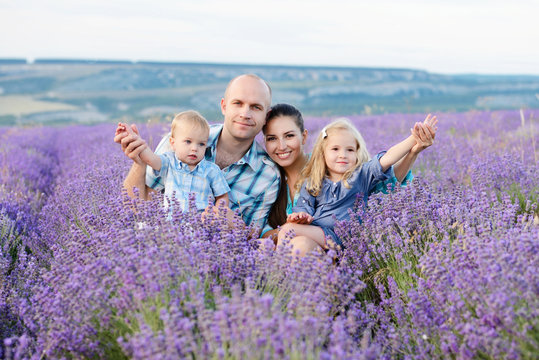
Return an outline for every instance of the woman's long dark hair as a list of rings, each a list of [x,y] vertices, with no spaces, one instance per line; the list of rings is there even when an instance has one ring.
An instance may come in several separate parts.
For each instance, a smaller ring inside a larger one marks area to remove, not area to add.
[[[280,171],[281,179],[278,196],[271,208],[268,217],[268,222],[271,227],[275,229],[286,222],[287,214],[286,215],[287,201],[287,190],[286,174],[284,170],[281,166],[278,166]],[[304,130],[304,121],[301,112],[293,106],[288,104],[276,104],[269,111],[266,118],[266,124],[262,129],[264,134],[266,134],[266,126],[272,119],[283,116],[288,116],[293,118],[301,133],[303,134]]]

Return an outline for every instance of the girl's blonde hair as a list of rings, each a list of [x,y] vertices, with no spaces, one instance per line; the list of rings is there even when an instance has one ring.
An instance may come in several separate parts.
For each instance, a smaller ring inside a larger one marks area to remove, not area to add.
[[[351,123],[347,118],[339,118],[334,121],[323,128],[317,138],[313,148],[312,154],[308,162],[302,171],[299,179],[296,184],[297,190],[301,187],[302,183],[306,181],[306,190],[313,196],[318,196],[322,187],[323,180],[325,176],[329,175],[324,157],[324,151],[329,137],[338,130],[344,130],[350,132],[356,140],[357,149],[356,154],[358,160],[356,164],[344,173],[342,181],[346,188],[350,188],[347,180],[351,177],[355,170],[359,168],[364,163],[370,160],[370,155],[367,149],[366,144],[362,136],[356,128]]]

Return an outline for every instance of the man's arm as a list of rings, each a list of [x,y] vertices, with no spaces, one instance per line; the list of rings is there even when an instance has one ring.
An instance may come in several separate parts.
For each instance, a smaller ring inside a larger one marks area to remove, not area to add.
[[[259,233],[255,234],[258,238],[261,233],[271,230],[271,228],[268,223],[267,220],[271,207],[276,200],[279,190],[280,181],[280,177],[275,177],[272,183],[267,187],[262,196],[262,202],[254,212],[251,217],[251,224],[259,228]]]
[[[144,140],[140,138],[136,125],[132,124],[131,127],[133,134],[126,131],[120,132],[117,131],[114,140],[117,143],[121,144],[122,150],[126,156],[130,158],[134,162],[127,175],[123,183],[124,187],[127,191],[128,196],[134,198],[135,196],[132,188],[137,188],[139,192],[139,198],[147,200],[150,193],[154,191],[145,185],[146,165],[140,157],[141,152],[145,150],[148,146]]]
[[[133,190],[133,188],[137,188],[139,193],[139,198],[146,200],[148,200],[151,193],[156,192],[145,184],[146,166],[145,164],[134,163],[130,169],[123,183],[124,188],[126,189],[128,194],[131,198],[135,197]]]
[[[161,157],[155,154],[148,146],[144,146],[142,150],[139,154],[139,156],[143,163],[150,166],[153,170],[159,171],[162,166],[162,162]],[[136,134],[133,129],[129,125],[120,123],[119,126],[123,126],[128,134],[134,136],[135,142],[139,138],[144,141],[137,132]],[[138,146],[139,149],[142,146]]]

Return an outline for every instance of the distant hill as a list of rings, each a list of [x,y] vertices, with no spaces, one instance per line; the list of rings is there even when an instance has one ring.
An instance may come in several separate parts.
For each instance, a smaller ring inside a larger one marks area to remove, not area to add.
[[[22,59],[0,59],[0,125],[40,123],[104,122],[126,117],[138,121],[169,116],[174,113],[189,108],[196,108],[212,121],[221,121],[219,101],[229,80],[240,73],[256,73],[270,83],[274,92],[273,102],[288,102],[297,106],[307,115],[344,115],[397,112],[421,112],[481,110],[528,108],[539,108],[539,76],[442,75],[419,70],[407,69],[296,66],[225,64],[140,62],[101,60],[36,59],[32,64]]]

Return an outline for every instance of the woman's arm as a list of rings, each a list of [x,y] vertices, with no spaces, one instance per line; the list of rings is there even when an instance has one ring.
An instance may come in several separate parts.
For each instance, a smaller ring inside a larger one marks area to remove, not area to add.
[[[407,155],[395,164],[394,169],[395,176],[400,183],[401,183],[413,165],[419,154],[422,151],[433,144],[437,128],[436,125],[437,121],[436,116],[431,118],[427,117],[423,123],[417,124],[420,126],[414,128],[412,134],[417,142]]]
[[[410,151],[400,160],[394,165],[394,173],[396,178],[399,183],[403,181],[413,165],[417,157],[417,154],[414,154]]]
[[[437,118],[429,113],[423,123],[416,123],[411,132],[413,133],[407,139],[392,147],[380,159],[383,171],[385,171],[392,165],[399,161],[398,167],[395,168],[395,175],[400,182],[403,179],[415,161],[419,153],[427,147],[433,144],[436,128]]]

